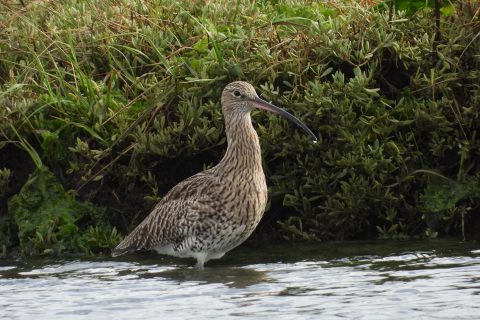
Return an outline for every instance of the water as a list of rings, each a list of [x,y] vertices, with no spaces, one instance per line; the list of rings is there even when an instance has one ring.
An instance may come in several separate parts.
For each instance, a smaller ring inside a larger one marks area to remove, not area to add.
[[[50,259],[17,261],[0,260],[0,317],[11,319],[203,319],[207,318],[228,319],[478,319],[480,314],[480,244],[449,241],[427,241],[429,242],[355,243],[308,245],[303,244],[262,247],[243,247],[228,254],[224,259],[207,263],[205,270],[197,270],[191,267],[193,261],[157,256],[153,254],[138,254],[119,259],[104,257],[76,260],[54,260]]]

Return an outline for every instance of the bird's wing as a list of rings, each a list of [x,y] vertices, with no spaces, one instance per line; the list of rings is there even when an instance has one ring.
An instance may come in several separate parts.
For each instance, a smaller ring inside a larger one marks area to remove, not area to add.
[[[220,194],[224,193],[224,188],[230,188],[227,184],[220,182],[215,176],[209,175],[208,171],[199,173],[181,182],[171,189],[167,194],[145,219],[112,251],[112,256],[118,256],[128,252],[143,249],[150,249],[160,245],[169,244],[178,245],[194,233],[198,226],[200,219],[205,220],[209,220],[224,208],[222,198]]]

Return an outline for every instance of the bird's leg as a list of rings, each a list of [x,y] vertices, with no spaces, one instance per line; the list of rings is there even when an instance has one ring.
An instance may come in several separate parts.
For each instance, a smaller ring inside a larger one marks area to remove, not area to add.
[[[195,255],[195,256],[197,260],[197,264],[196,262],[195,268],[200,269],[200,270],[204,269],[204,263],[206,262],[207,254],[205,253],[199,253]]]

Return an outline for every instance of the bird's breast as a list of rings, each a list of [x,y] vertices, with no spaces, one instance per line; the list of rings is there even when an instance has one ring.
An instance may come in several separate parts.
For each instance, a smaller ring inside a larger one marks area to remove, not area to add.
[[[247,174],[237,176],[237,181],[231,182],[235,186],[235,195],[234,206],[232,209],[232,218],[238,221],[239,225],[245,225],[249,231],[254,229],[260,220],[264,213],[267,201],[267,188],[265,178],[263,172],[250,172]]]

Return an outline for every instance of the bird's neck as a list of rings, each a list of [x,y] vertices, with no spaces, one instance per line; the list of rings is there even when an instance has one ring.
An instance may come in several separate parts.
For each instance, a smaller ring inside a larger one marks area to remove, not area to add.
[[[225,127],[228,145],[227,150],[223,158],[217,166],[218,169],[225,175],[238,175],[243,173],[248,174],[263,174],[261,154],[259,139],[257,134],[253,127],[251,120],[250,113],[233,116],[229,118],[225,118]]]

